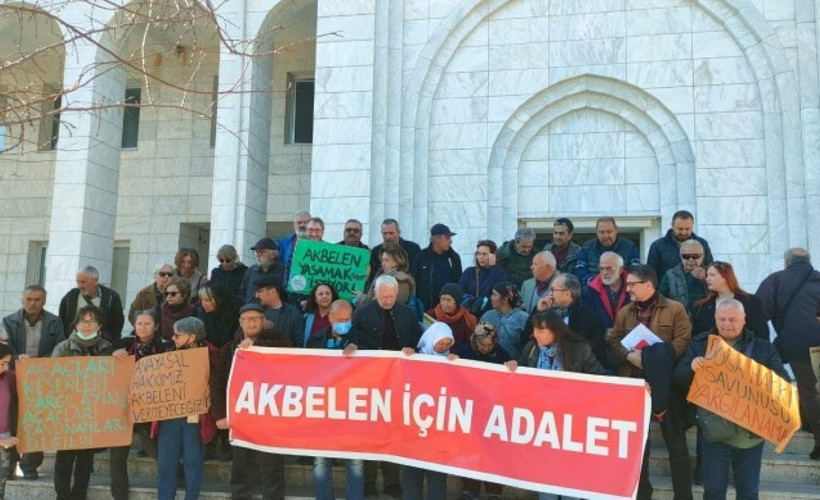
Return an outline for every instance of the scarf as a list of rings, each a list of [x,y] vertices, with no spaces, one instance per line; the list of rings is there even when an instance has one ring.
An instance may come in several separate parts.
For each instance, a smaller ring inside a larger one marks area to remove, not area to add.
[[[437,304],[434,310],[434,315],[436,320],[451,325],[459,321],[463,318],[466,326],[469,331],[472,331],[475,327],[477,323],[476,317],[470,314],[465,314],[465,309],[460,306],[455,314],[449,315],[444,311],[440,304]]]
[[[651,317],[659,296],[657,290],[650,298],[643,302],[637,301],[635,302],[636,308],[636,320],[648,328],[650,327]]]
[[[542,346],[538,346],[539,351],[539,355],[536,367],[540,369],[558,371],[563,371],[562,364],[557,352],[557,344],[554,344],[548,347]]]
[[[435,322],[424,332],[417,345],[418,352],[425,354],[446,356],[449,352],[449,350],[444,353],[435,352],[435,344],[441,340],[447,338],[453,339],[452,331],[445,323]]]

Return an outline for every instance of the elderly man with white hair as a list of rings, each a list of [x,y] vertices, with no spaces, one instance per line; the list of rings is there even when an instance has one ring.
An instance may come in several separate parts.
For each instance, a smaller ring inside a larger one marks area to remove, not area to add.
[[[353,317],[352,328],[359,333],[353,338],[343,352],[347,355],[353,354],[358,348],[374,350],[387,350],[398,351],[407,347],[414,349],[418,344],[422,331],[420,324],[416,321],[414,312],[410,307],[397,303],[398,283],[393,276],[383,275],[375,280],[374,287],[375,300],[357,309]],[[385,462],[382,466],[384,485],[384,493],[396,497],[401,497],[400,469],[398,465]],[[366,462],[365,467],[365,495],[375,494],[376,462]]]
[[[76,274],[77,288],[72,289],[62,298],[59,308],[59,315],[65,330],[66,338],[72,333],[70,328],[79,310],[84,307],[94,305],[104,312],[102,330],[109,341],[117,340],[121,337],[124,321],[123,305],[119,294],[112,289],[99,284],[99,272],[94,266],[87,266],[78,270]]]
[[[582,294],[582,299],[585,305],[594,311],[601,317],[606,328],[611,328],[618,313],[630,300],[626,287],[626,272],[623,257],[614,252],[604,252],[599,258],[599,274],[588,284],[583,287]]]
[[[764,440],[755,434],[733,423],[735,431],[731,437],[708,436],[699,430],[702,453],[702,462],[704,499],[726,498],[730,466],[733,471],[737,498],[757,498]],[[674,382],[683,390],[688,391],[695,373],[703,368],[709,336],[716,333],[736,351],[771,369],[786,380],[790,379],[775,348],[766,340],[757,337],[753,331],[745,327],[745,311],[742,303],[735,299],[724,299],[717,303],[715,312],[716,332],[704,332],[694,337],[674,370]],[[697,408],[699,418],[704,410]]]

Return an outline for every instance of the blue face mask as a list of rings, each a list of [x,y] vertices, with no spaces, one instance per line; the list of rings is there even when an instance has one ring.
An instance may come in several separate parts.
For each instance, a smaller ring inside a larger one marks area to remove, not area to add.
[[[333,330],[340,335],[345,335],[350,332],[352,325],[352,321],[347,321],[349,322],[335,323],[332,324]]]

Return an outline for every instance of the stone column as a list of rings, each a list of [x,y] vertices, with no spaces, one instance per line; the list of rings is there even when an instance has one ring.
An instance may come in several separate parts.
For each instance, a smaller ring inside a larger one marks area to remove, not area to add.
[[[316,71],[313,149],[311,180],[311,213],[324,217],[327,235],[341,234],[344,221],[351,217],[360,218],[368,230],[368,224],[381,222],[369,220],[371,196],[371,172],[373,132],[374,86],[373,71],[375,43],[376,0],[366,0],[355,2],[340,2],[336,0],[318,0],[317,16]],[[341,36],[320,36],[331,32],[340,32]]]
[[[124,74],[119,70],[98,66],[107,71],[95,78],[92,83],[68,94],[64,100],[64,105],[76,109],[91,106],[99,107],[94,112],[66,111],[61,113],[62,128],[57,149],[48,252],[46,287],[48,291],[48,309],[56,312],[60,300],[67,291],[75,286],[75,273],[81,267],[92,264],[100,271],[100,283],[110,283],[117,208],[122,120],[122,108],[115,104],[124,99]],[[64,81],[66,87],[84,79],[80,74],[99,63],[97,47],[92,43],[81,39],[66,45]]]

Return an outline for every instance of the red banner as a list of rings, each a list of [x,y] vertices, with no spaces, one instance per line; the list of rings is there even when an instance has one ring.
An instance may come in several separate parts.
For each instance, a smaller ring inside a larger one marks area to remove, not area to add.
[[[511,485],[519,488],[589,498],[633,498],[636,492],[648,429],[650,400],[642,380],[518,368],[516,374],[499,365],[462,360],[451,362],[444,358],[379,351],[361,351],[346,359],[338,351],[253,348],[236,352],[228,389],[228,413],[233,444],[263,451],[311,456],[346,457],[383,460]]]

